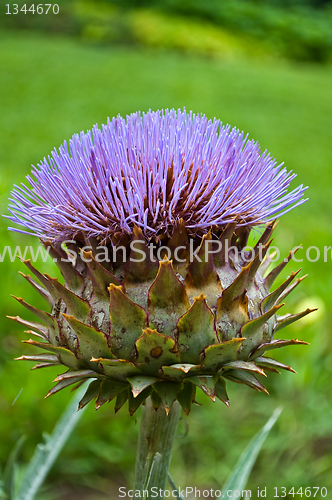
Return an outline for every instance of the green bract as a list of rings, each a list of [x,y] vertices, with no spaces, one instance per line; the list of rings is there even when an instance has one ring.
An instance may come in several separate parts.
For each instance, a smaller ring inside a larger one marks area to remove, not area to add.
[[[139,227],[135,227],[131,235],[115,235],[106,247],[111,250],[118,245],[125,247],[125,259],[117,252],[115,262],[98,262],[98,241],[94,239],[73,243],[67,248],[78,257],[71,263],[61,246],[46,241],[51,256],[56,259],[65,281],[63,286],[58,280],[42,274],[28,260],[24,263],[38,280],[38,284],[30,275],[24,276],[49,303],[51,313],[40,311],[19,298],[19,302],[38,317],[41,323],[34,323],[13,317],[40,339],[26,342],[44,350],[42,354],[24,356],[18,358],[37,362],[36,368],[63,364],[68,370],[56,378],[57,384],[49,391],[48,396],[68,386],[80,384],[87,379],[93,379],[79,405],[80,409],[95,398],[97,408],[115,398],[115,411],[119,410],[128,399],[129,411],[132,415],[149,395],[156,409],[162,404],[167,412],[176,399],[188,415],[198,386],[214,401],[216,397],[228,405],[225,379],[247,385],[259,391],[268,392],[256,376],[265,375],[264,369],[277,372],[279,368],[293,371],[289,367],[265,355],[269,351],[288,345],[306,343],[299,340],[276,340],[273,335],[285,326],[311,312],[309,309],[300,314],[278,317],[277,313],[287,295],[303,278],[295,278],[297,273],[293,273],[274,291],[270,291],[274,280],[290,259],[291,255],[264,277],[271,260],[266,256],[273,224],[269,223],[251,255],[241,252],[242,260],[235,259],[236,249],[241,250],[246,246],[249,231],[247,227],[237,227],[236,223],[228,224],[218,237],[210,232],[201,237],[188,232],[182,220],[174,228],[171,236],[159,235],[158,240],[168,256],[160,261],[147,247],[148,241]],[[205,251],[205,243],[212,240],[221,242],[219,250],[211,253]],[[90,246],[90,252],[81,252],[83,246]],[[147,258],[139,262],[144,251]],[[190,246],[195,252],[192,260]]]

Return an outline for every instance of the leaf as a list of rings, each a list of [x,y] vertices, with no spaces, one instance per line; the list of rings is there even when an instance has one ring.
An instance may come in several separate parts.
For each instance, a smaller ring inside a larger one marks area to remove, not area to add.
[[[316,311],[317,309],[318,308],[312,309],[307,309],[301,313],[293,314],[289,314],[282,317],[277,318],[277,322],[276,325],[274,329],[274,333],[282,329],[296,321],[311,313]]]
[[[128,393],[129,395],[128,389],[117,394],[117,396],[115,405],[114,409],[116,414],[119,410],[120,410],[127,400],[128,398]]]
[[[221,377],[218,378],[215,388],[215,393],[219,400],[220,399],[229,409],[229,398],[226,389],[226,385],[224,379]]]
[[[187,379],[187,380],[191,382],[202,389],[205,394],[214,402],[215,400],[215,388],[218,377],[217,375],[202,375],[198,376],[193,376]]]
[[[176,351],[176,345],[174,339],[170,337],[161,334],[155,330],[147,328],[136,342],[137,358],[135,361],[135,365],[139,368],[143,369],[145,374],[154,376],[162,366],[178,364],[179,358],[178,354]]]
[[[82,399],[80,400],[78,408],[80,410],[84,408],[89,402],[98,397],[100,390],[100,380],[93,380],[88,387]]]
[[[143,330],[147,325],[147,313],[143,308],[129,299],[120,286],[116,286],[112,283],[109,288],[110,296],[110,318],[111,322],[110,343],[113,352],[121,359],[126,359],[133,361],[136,355],[135,346],[135,342],[142,334]]]
[[[228,363],[222,367],[219,371],[221,375],[222,375],[224,371],[226,371],[230,369],[235,369],[248,371],[254,373],[258,373],[258,374],[266,377],[266,375],[263,370],[259,367],[253,362],[241,361],[240,359],[239,361],[235,361]]]
[[[91,313],[91,308],[88,301],[83,299],[71,291],[59,282],[57,278],[52,278],[46,275],[53,288],[63,301],[65,302],[67,310],[67,314],[72,315],[78,320],[88,324]]]
[[[32,279],[30,275],[26,275],[23,273],[19,271],[19,274],[26,279],[35,290],[46,300],[51,307],[53,307],[54,303],[54,301],[48,290],[38,283],[33,279]]]
[[[179,333],[177,341],[180,357],[182,363],[191,363],[195,364],[199,362],[199,355],[204,349],[210,345],[219,343],[215,328],[213,313],[207,305],[204,294],[201,294],[197,297],[195,297],[193,305],[179,320],[177,324],[177,329]]]
[[[182,380],[186,374],[190,371],[191,368],[195,368],[200,371],[200,365],[188,364],[183,363],[181,364],[174,364],[170,366],[163,366],[161,369],[165,377],[169,377],[176,380]]]
[[[270,307],[276,304],[291,282],[296,276],[300,271],[299,269],[297,272],[293,272],[279,287],[268,295],[260,302],[260,306],[262,313],[266,313]]]
[[[242,268],[240,273],[236,277],[230,285],[223,291],[221,296],[217,299],[217,319],[227,311],[231,310],[233,307],[233,303],[237,298],[242,296],[245,294],[247,281],[250,268],[247,266]]]
[[[137,375],[141,373],[139,369],[135,365],[129,361],[122,359],[118,359],[92,358],[91,361],[92,362],[98,363],[98,368],[101,368],[102,372],[110,378],[117,381],[121,382],[125,382],[126,377],[131,377]]]
[[[45,397],[45,399],[55,394],[61,390],[67,387],[83,380],[85,380],[86,376],[82,377],[78,376],[77,377],[73,376],[73,377],[60,380],[55,386],[51,388]]]
[[[159,262],[159,268],[157,276],[149,290],[148,299],[149,327],[157,330],[165,335],[173,337],[176,327],[178,318],[184,314],[190,309],[190,305],[185,286],[178,278],[175,273],[171,261],[164,260]]]
[[[107,402],[115,398],[117,394],[125,390],[128,385],[124,383],[110,380],[106,379],[102,381],[100,387],[100,391],[95,406],[96,411],[103,405]]]
[[[223,373],[223,377],[233,381],[240,384],[244,384],[258,391],[262,391],[269,394],[265,387],[251,372],[238,369],[233,369]]]
[[[141,375],[137,375],[139,376],[127,377],[128,382],[131,384],[133,397],[136,398],[144,389],[155,383],[158,379],[154,377],[152,377]]]
[[[150,394],[152,390],[151,386],[150,386],[145,389],[135,398],[134,398],[131,391],[128,391],[128,402],[129,412],[131,416],[132,416],[143,402]]]
[[[82,252],[85,258],[89,276],[90,276],[93,283],[93,293],[96,299],[98,300],[109,302],[110,299],[108,289],[111,283],[117,286],[122,286],[120,281],[116,278],[108,271],[98,262],[94,258],[92,252]]]
[[[241,491],[245,488],[246,484],[259,452],[267,436],[280,415],[282,408],[277,408],[263,428],[257,433],[244,451],[223,488],[219,498],[227,498],[234,499],[239,497],[232,496],[228,496],[227,492],[231,490],[233,491],[237,490]]]
[[[190,308],[190,305],[185,287],[178,278],[175,273],[172,265],[172,261],[165,260],[159,262],[159,268],[157,276],[149,291],[149,298],[148,300],[150,313],[156,309],[158,310],[162,310],[166,309],[168,313],[175,311],[178,317],[183,314]]]
[[[184,500],[181,494],[180,493],[180,488],[177,487],[174,482],[172,478],[168,472],[168,479],[172,489],[172,494],[174,493],[175,498],[177,498],[179,500]]]
[[[155,390],[153,390],[150,395],[152,403],[153,406],[156,411],[160,406],[162,403],[162,401],[160,397]]]
[[[301,245],[295,249],[290,251],[287,257],[278,265],[268,274],[264,281],[265,287],[269,290],[277,277],[287,264],[293,257],[296,252],[301,248]]]
[[[4,498],[15,499],[15,482],[16,476],[17,460],[21,450],[22,446],[26,440],[26,436],[21,436],[16,443],[8,458],[7,462],[4,469],[2,477],[3,489],[5,496]]]
[[[32,355],[23,355],[17,358],[14,359],[17,360],[26,360],[36,362],[45,362],[55,364],[60,364],[59,362],[59,358],[55,354],[51,354],[41,353],[40,354]]]
[[[220,279],[215,267],[212,253],[215,249],[207,243],[213,243],[210,229],[209,233],[204,235],[197,253],[192,261],[187,268],[187,274],[185,281],[186,291],[191,298],[194,298],[200,292],[206,296],[206,300],[209,307],[215,307],[216,303],[216,299],[222,291]]]
[[[183,388],[183,384],[180,382],[158,382],[153,385],[153,388],[161,398],[162,402],[167,414],[172,405],[175,400],[177,395]]]
[[[204,350],[204,357],[201,362],[203,370],[208,370],[214,373],[225,364],[236,361],[239,348],[242,343],[245,339],[243,338],[233,338],[232,340],[219,344],[212,345],[208,347]]]
[[[48,334],[47,338],[53,343],[57,346],[59,344],[60,334],[60,328],[58,322],[55,317],[50,314],[38,309],[24,301],[22,298],[13,296],[18,302],[33,314],[39,318],[46,326],[46,330]]]
[[[103,357],[107,358],[113,356],[111,351],[108,346],[106,337],[103,332],[91,326],[89,326],[79,321],[73,316],[62,313],[63,316],[68,323],[73,329],[78,339],[78,356],[84,359],[91,359],[91,357]]]
[[[284,304],[280,304],[274,306],[264,314],[253,319],[242,326],[241,331],[241,337],[245,338],[239,352],[241,359],[247,359],[251,351],[258,345],[269,340],[269,329],[267,323],[276,313]],[[271,321],[273,322],[273,318]]]
[[[195,399],[196,386],[189,381],[187,381],[184,385],[182,390],[177,394],[177,399],[187,416],[191,410],[191,406]]]
[[[260,366],[278,369],[278,368],[283,369],[296,373],[296,371],[291,368],[291,367],[280,362],[272,358],[262,356],[261,357],[257,357],[254,361]]]
[[[71,370],[69,370],[66,372],[58,375],[53,382],[57,382],[68,379],[77,378],[77,377],[82,378],[95,378],[96,376],[96,372],[91,370],[79,370],[75,371]]]
[[[49,343],[41,342],[37,342],[33,340],[29,339],[29,340],[21,342],[39,347],[48,351],[55,353],[59,358],[62,364],[63,364],[74,370],[78,370],[83,368],[82,362],[76,358],[75,354],[70,350],[60,346],[55,346]]]
[[[62,249],[60,245],[53,245],[51,241],[45,241],[43,243],[53,261],[58,263],[57,265],[65,281],[66,285],[72,292],[81,296],[84,288],[84,279],[83,277],[72,264],[71,262],[68,262],[68,254]]]
[[[304,345],[308,345],[308,343],[304,341],[296,339],[286,340],[278,339],[260,345],[251,355],[250,359],[256,358],[261,356],[267,351],[291,345],[297,345],[301,344]]]
[[[54,463],[68,438],[84,411],[77,411],[78,403],[82,398],[86,390],[86,385],[76,391],[73,398],[60,418],[55,427],[52,434],[48,437],[46,442],[36,446],[35,452],[30,462],[24,472],[20,484],[18,493],[14,500],[33,500],[36,494]]]
[[[131,244],[131,248],[130,257],[127,261],[125,267],[125,276],[124,281],[126,288],[134,284],[139,284],[148,281],[155,280],[159,267],[157,259],[152,255],[152,259],[141,228],[134,226]]]

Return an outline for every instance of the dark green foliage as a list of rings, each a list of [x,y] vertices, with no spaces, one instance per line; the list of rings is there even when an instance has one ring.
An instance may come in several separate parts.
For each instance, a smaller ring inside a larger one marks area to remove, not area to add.
[[[0,23],[8,28],[30,29],[57,33],[61,32],[90,39],[99,42],[129,44],[137,43],[145,45],[156,45],[201,53],[214,51],[209,42],[204,50],[204,42],[193,48],[190,40],[172,41],[165,38],[156,42],[153,32],[154,19],[146,20],[147,33],[141,25],[141,14],[146,10],[167,15],[165,19],[161,19],[168,33],[173,23],[186,27],[188,22],[209,23],[213,26],[219,27],[227,33],[242,40],[242,52],[248,45],[248,52],[255,52],[257,43],[265,52],[277,54],[293,60],[325,62],[331,59],[332,47],[332,0],[154,0],[99,0],[92,2],[87,1],[59,0],[60,11],[58,15],[39,16],[30,14],[22,15],[1,16]],[[173,35],[176,39],[176,29]]]

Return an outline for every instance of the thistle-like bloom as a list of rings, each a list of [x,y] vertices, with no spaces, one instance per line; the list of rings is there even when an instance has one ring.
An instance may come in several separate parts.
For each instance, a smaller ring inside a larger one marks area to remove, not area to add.
[[[50,156],[33,169],[33,177],[27,176],[28,186],[16,187],[10,207],[12,221],[24,226],[35,235],[56,241],[66,239],[80,233],[103,240],[119,230],[131,234],[135,224],[149,237],[160,233],[171,234],[175,225],[182,218],[189,233],[205,233],[212,227],[224,227],[227,223],[236,222],[237,226],[262,224],[272,220],[305,201],[302,197],[306,188],[300,186],[287,194],[287,190],[295,174],[289,173],[266,152],[262,154],[257,143],[249,140],[238,129],[220,125],[220,120],[208,120],[205,116],[173,110],[162,112],[150,112],[146,114],[132,114],[125,120],[119,115],[100,130],[96,125],[91,132],[74,135],[67,146],[66,142]]]
[[[113,119],[100,131],[96,126],[91,133],[76,136],[52,155],[33,170],[34,179],[28,177],[29,187],[15,187],[10,207],[11,219],[42,239],[62,272],[65,284],[39,272],[29,260],[24,262],[39,283],[29,275],[24,276],[51,306],[51,313],[38,310],[18,297],[19,302],[37,316],[43,323],[31,323],[18,317],[13,318],[28,327],[40,340],[27,342],[45,349],[48,353],[20,357],[37,362],[36,368],[61,364],[69,370],[58,377],[50,395],[71,384],[80,384],[87,378],[93,379],[79,407],[96,398],[96,408],[115,398],[116,411],[128,400],[131,415],[149,395],[155,407],[164,406],[167,411],[177,399],[185,412],[189,412],[198,386],[213,400],[216,396],[228,405],[225,378],[262,391],[267,390],[255,375],[265,375],[263,368],[273,371],[292,368],[263,355],[268,351],[287,345],[303,343],[297,340],[274,340],[274,334],[288,324],[311,312],[277,317],[281,302],[302,279],[294,279],[297,273],[293,273],[276,290],[269,292],[274,280],[290,259],[291,255],[265,277],[270,261],[266,256],[274,223],[268,222],[303,202],[303,186],[286,193],[293,176],[265,152],[261,154],[257,143],[248,140],[238,130],[190,113],[172,110]],[[266,229],[251,253],[244,252],[250,228],[266,223]],[[59,243],[71,239],[66,252]]]

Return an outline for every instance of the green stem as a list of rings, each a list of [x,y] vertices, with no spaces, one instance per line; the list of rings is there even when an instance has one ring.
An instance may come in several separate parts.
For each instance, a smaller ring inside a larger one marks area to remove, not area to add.
[[[153,492],[154,498],[163,499],[165,490],[169,466],[175,437],[181,412],[181,407],[177,401],[174,402],[167,416],[165,409],[161,406],[158,410],[155,410],[152,404],[151,398],[147,398],[142,408],[142,415],[139,434],[134,483],[134,491],[141,491],[141,498],[150,498]]]

